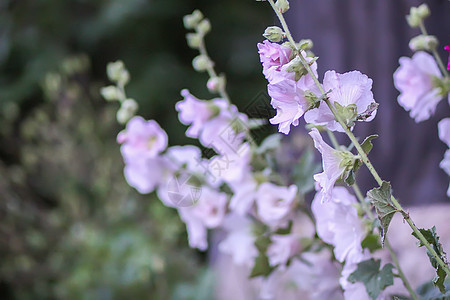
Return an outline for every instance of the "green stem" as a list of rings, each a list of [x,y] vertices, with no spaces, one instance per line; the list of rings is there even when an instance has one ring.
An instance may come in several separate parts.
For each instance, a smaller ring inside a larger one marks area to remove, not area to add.
[[[206,47],[204,41],[204,37],[202,37],[202,39],[200,43],[199,50],[200,54],[203,55],[208,58],[208,60],[212,62],[212,61],[206,49]],[[219,94],[221,98],[225,99],[228,103],[231,103],[230,98],[227,92],[226,91],[225,86],[221,86],[219,90]],[[212,64],[207,69],[207,71],[208,73],[210,78],[218,77],[216,72]]]
[[[328,98],[324,96],[324,100],[339,123],[342,127],[349,138],[354,145],[363,162],[379,185],[381,187],[383,181],[373,166],[356,138],[336,111]],[[440,266],[444,269],[448,276],[450,276],[450,267],[443,261],[423,235],[418,229],[407,213],[393,196],[391,196],[391,200],[395,206],[415,233],[422,243],[436,260]],[[315,83],[322,95],[326,95],[326,93],[316,76],[299,50],[291,34],[283,15],[276,8],[273,0],[268,0],[276,14],[290,43],[298,51],[296,51],[303,65]]]
[[[440,56],[434,47],[431,51],[445,79],[449,77],[449,75],[447,71]],[[423,22],[422,20],[419,24],[419,27],[423,35],[428,35],[427,31]]]

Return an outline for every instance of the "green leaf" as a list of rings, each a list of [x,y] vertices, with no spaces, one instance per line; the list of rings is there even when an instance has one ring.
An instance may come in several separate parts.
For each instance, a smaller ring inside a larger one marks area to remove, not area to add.
[[[381,292],[388,286],[393,285],[393,276],[392,269],[395,267],[391,264],[386,264],[380,271],[380,264],[381,260],[370,259],[358,263],[357,268],[348,278],[349,281],[353,283],[358,282],[362,282],[365,286],[367,292],[371,299],[375,300]]]
[[[383,181],[381,187],[372,189],[366,193],[371,202],[374,206],[381,224],[381,243],[384,247],[384,242],[387,231],[390,223],[394,215],[397,211],[391,199],[391,186],[389,182]]]
[[[370,154],[369,153],[373,147],[372,140],[379,137],[379,136],[375,134],[376,135],[371,135],[365,138],[366,139],[362,142],[361,146],[363,150],[366,154]]]
[[[430,229],[419,229],[419,230],[425,238],[429,244],[431,244],[436,252],[443,262],[447,264],[446,258],[446,254],[443,249],[442,245],[439,241],[439,238],[436,231],[435,225]],[[446,273],[444,269],[439,265],[435,257],[427,250],[427,253],[429,257],[430,261],[432,265],[436,270],[436,275],[433,280],[433,284],[444,294],[446,291],[444,283],[446,277]],[[419,240],[419,247],[425,246],[420,240],[415,232],[411,234]]]
[[[253,268],[248,278],[253,278],[258,276],[262,276],[267,277],[274,269],[274,267],[270,266],[268,258],[266,254],[268,246],[272,243],[269,235],[260,235],[255,241],[255,245],[259,252],[258,256],[255,259]]]
[[[275,231],[275,234],[281,235],[285,235],[290,234],[292,229],[293,223],[293,222],[294,221],[290,220],[287,226],[288,227],[283,228],[279,228],[279,229]]]
[[[345,181],[346,184],[350,186],[354,184],[355,182],[355,173],[353,169],[351,169],[348,173],[348,174],[344,181]]]
[[[427,282],[423,284],[418,288],[417,289],[417,293],[419,297],[420,295],[420,299],[425,300],[450,300],[450,281],[446,279],[445,284],[447,291],[445,294],[442,294],[434,285],[431,281]]]
[[[315,151],[310,148],[305,150],[296,166],[294,167],[293,174],[294,181],[298,188],[300,193],[305,194],[313,190],[314,190],[314,182],[313,175],[321,171],[321,165],[315,161]]]
[[[367,249],[372,253],[377,250],[382,248],[379,242],[379,238],[377,234],[369,233],[361,243],[361,247],[364,249]]]

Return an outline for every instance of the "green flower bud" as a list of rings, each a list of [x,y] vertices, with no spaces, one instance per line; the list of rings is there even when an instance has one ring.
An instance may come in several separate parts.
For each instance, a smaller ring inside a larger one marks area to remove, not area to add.
[[[439,43],[436,37],[435,36],[427,35],[420,35],[411,39],[409,43],[409,46],[412,51],[430,51],[436,49]]]
[[[278,0],[275,4],[276,9],[278,9],[281,13],[285,13],[290,8],[289,1],[287,0]]]
[[[100,92],[103,98],[108,101],[119,101],[123,96],[121,91],[115,86],[109,85],[111,86],[103,87],[100,91]]]
[[[418,16],[422,18],[423,19],[427,18],[430,14],[430,10],[427,4],[424,3],[417,7],[417,12]]]
[[[116,115],[117,120],[120,124],[124,124],[134,116],[138,108],[138,105],[136,101],[132,99],[126,99],[122,104]]]
[[[356,104],[351,104],[346,106],[342,106],[337,102],[335,102],[334,105],[338,114],[339,114],[344,121],[348,127],[350,127],[354,126],[354,122],[356,121],[358,117],[357,108]]]
[[[194,10],[192,13],[183,17],[183,22],[186,29],[194,29],[199,23],[203,18],[203,14],[198,10]]]
[[[310,39],[303,39],[298,43],[298,47],[303,50],[311,50],[313,47],[313,41]]]
[[[307,70],[306,69],[303,65],[301,61],[300,57],[296,56],[295,58],[291,60],[287,65],[286,63],[286,71],[295,73],[295,80],[297,81],[303,76],[307,74]]]
[[[187,33],[186,36],[188,46],[193,49],[199,49],[200,46],[202,42],[202,37],[200,34],[196,33]]]
[[[194,58],[192,63],[195,70],[201,72],[205,71],[209,68],[212,67],[213,63],[211,61],[207,56],[203,55],[200,55]]]
[[[283,38],[284,33],[281,28],[280,28],[277,26],[269,26],[271,27],[267,27],[263,35],[264,37],[272,42],[280,42]]]
[[[108,77],[111,81],[119,83],[121,85],[126,85],[128,82],[130,78],[129,72],[126,69],[123,62],[119,60],[120,61],[113,62],[108,64],[107,67],[107,75]]]
[[[209,20],[207,19],[205,19],[201,21],[196,28],[197,32],[202,35],[204,35],[211,31],[211,24]]]

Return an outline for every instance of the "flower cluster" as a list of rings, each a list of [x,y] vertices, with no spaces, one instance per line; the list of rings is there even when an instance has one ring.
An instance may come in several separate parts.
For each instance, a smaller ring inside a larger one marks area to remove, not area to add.
[[[364,241],[379,230],[383,238],[393,214],[402,210],[392,202],[390,187],[376,177],[380,186],[367,194],[379,216],[376,222],[369,203],[355,187],[355,173],[363,162],[369,164],[367,156],[372,147],[369,136],[361,145],[352,133],[357,121],[370,122],[376,115],[378,106],[372,92],[372,79],[358,71],[351,71],[341,74],[333,70],[326,71],[320,84],[316,59],[310,51],[313,42],[306,40],[295,43],[287,30],[274,26],[268,27],[263,35],[268,39],[257,45],[264,76],[267,80],[271,106],[276,110],[276,115],[268,121],[278,127],[278,131],[286,135],[304,119],[315,147],[321,154],[323,171],[313,175],[314,166],[304,169],[301,176],[315,179],[310,189],[279,171],[277,151],[280,145],[279,138],[268,137],[259,145],[255,144],[251,135],[255,122],[231,104],[225,89],[225,77],[216,75],[213,63],[206,51],[203,38],[212,28],[201,12],[195,11],[184,18],[185,27],[196,32],[187,34],[188,46],[201,52],[193,61],[194,69],[200,72],[208,71],[209,77],[206,88],[219,96],[210,100],[200,100],[185,89],[181,91],[182,99],[174,105],[180,122],[187,126],[186,136],[198,140],[201,146],[168,146],[168,134],[153,120],[147,121],[138,116],[132,117],[117,138],[125,165],[125,178],[140,194],[155,192],[163,204],[177,210],[181,220],[185,223],[190,247],[204,251],[208,249],[208,230],[215,229],[220,233],[216,241],[219,252],[230,257],[231,261],[247,270],[250,277],[261,277],[263,296],[275,295],[278,287],[292,283],[299,294],[309,289],[309,299],[383,299],[385,287],[393,284],[392,264],[385,264],[382,271],[378,270],[380,263],[372,258],[372,252],[380,248],[378,244],[367,246]],[[425,51],[419,51],[411,58],[401,57],[399,67],[394,75],[395,86],[400,90],[399,102],[417,122],[428,119],[434,112],[438,103],[450,89],[447,76],[442,73],[435,59]],[[450,148],[450,117],[439,122],[439,136]],[[419,24],[427,15],[426,6],[412,11],[407,21],[411,24]],[[433,46],[435,39],[427,36],[411,41],[412,48],[417,50]],[[354,144],[346,148],[337,144],[333,132],[345,132]],[[279,16],[290,8],[287,0],[269,1]],[[305,200],[305,194],[313,189],[317,187],[310,211]],[[450,176],[450,149],[440,165]],[[320,131],[327,131],[333,143],[333,148],[324,141]],[[342,181],[355,189],[356,198],[344,186],[337,186]],[[366,270],[363,266],[368,264],[377,269]],[[357,155],[352,152],[353,145],[358,150]],[[103,89],[103,94],[107,99],[109,94]],[[367,276],[357,277],[365,271]]]

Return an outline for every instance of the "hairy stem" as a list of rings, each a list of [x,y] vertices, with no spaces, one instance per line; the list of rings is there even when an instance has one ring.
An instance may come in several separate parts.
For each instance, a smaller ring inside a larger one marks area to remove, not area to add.
[[[319,90],[324,96],[324,100],[339,123],[342,127],[349,138],[354,145],[363,162],[379,185],[380,187],[383,181],[373,166],[356,138],[347,126],[342,118],[336,111],[334,107],[329,100],[323,87],[305,59],[299,50],[290,32],[283,14],[278,10],[276,8],[273,0],[268,0],[274,11],[279,19],[287,38],[293,47],[297,50],[297,54],[308,73],[312,78]],[[450,276],[450,267],[443,261],[423,235],[418,229],[406,211],[402,207],[395,197],[391,196],[391,200],[395,206],[402,215],[422,243],[436,260],[440,266],[444,269],[448,276]]]

